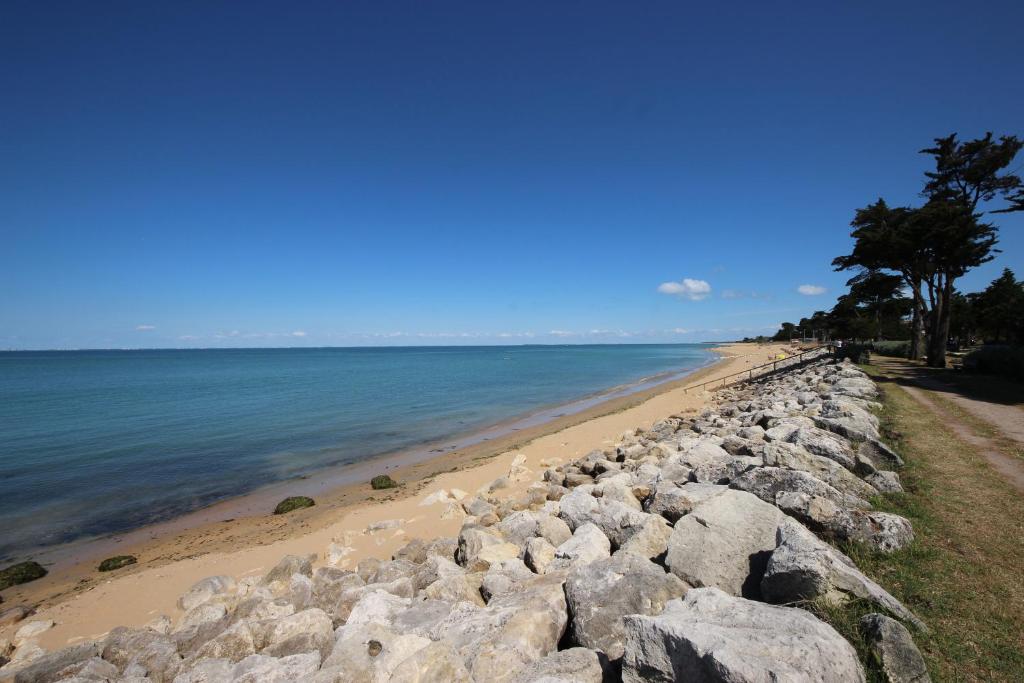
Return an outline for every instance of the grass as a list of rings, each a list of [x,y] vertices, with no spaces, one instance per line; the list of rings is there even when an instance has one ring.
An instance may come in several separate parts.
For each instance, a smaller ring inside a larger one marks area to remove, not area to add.
[[[842,546],[859,567],[919,615],[930,628],[930,633],[913,632],[934,681],[1024,681],[1024,509],[1020,495],[969,446],[958,439],[938,418],[892,382],[887,383],[876,367],[865,366],[884,390],[880,416],[884,439],[906,459],[906,467],[900,472],[906,493],[876,498],[876,508],[908,517],[914,525],[917,540],[907,549],[887,555],[855,545]],[[818,604],[810,606],[852,642],[866,661],[868,653],[857,626],[862,615],[875,609],[858,601],[840,607]],[[882,680],[877,669],[867,662],[869,680]]]

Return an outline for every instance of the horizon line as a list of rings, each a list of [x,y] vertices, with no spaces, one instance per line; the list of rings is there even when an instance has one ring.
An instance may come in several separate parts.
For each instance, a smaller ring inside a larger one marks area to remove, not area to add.
[[[54,352],[118,351],[122,352],[137,351],[190,351],[269,350],[295,350],[304,349],[313,350],[336,349],[390,349],[413,348],[469,348],[494,347],[567,346],[668,345],[699,345],[741,343],[741,340],[708,340],[696,342],[599,342],[577,343],[568,342],[552,343],[535,342],[514,344],[456,344],[380,345],[271,346],[192,347],[188,346],[176,347],[77,347],[55,348],[10,348],[0,349],[0,353]]]

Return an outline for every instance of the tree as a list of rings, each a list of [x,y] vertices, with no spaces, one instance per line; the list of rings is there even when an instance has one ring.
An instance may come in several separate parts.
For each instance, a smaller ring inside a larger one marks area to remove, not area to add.
[[[915,360],[920,358],[923,351],[924,321],[928,312],[922,290],[922,285],[932,274],[933,267],[927,249],[923,223],[915,219],[915,210],[908,207],[890,208],[884,199],[879,198],[876,202],[856,211],[853,221],[851,236],[856,240],[851,254],[833,259],[835,270],[860,270],[861,278],[866,272],[893,271],[899,274],[911,295],[912,318],[910,351],[909,357]]]
[[[934,146],[920,151],[934,157],[936,170],[926,173],[927,180],[922,194],[929,200],[917,213],[918,221],[928,239],[927,243],[934,268],[932,278],[926,281],[932,308],[929,319],[928,365],[934,367],[945,367],[945,349],[949,333],[954,281],[970,269],[991,259],[996,245],[996,229],[993,225],[981,222],[983,204],[1002,198],[1009,204],[992,212],[1001,213],[1024,210],[1024,183],[1016,174],[1004,172],[1024,144],[1014,136],[1001,136],[997,143],[990,132],[978,139],[960,142],[955,133],[943,138],[935,138]]]
[[[1016,280],[1014,274],[1009,268],[1005,268],[1001,276],[994,280],[984,291],[977,295],[975,304],[977,323],[988,340],[995,341],[1020,342],[1022,327],[1024,327],[1024,284]]]

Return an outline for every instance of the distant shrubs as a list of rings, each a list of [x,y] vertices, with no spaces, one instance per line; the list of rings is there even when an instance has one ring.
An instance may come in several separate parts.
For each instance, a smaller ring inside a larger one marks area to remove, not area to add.
[[[11,586],[22,584],[41,578],[47,574],[47,570],[35,561],[27,561],[12,565],[0,570],[0,591]]]
[[[370,483],[372,488],[375,490],[385,489],[397,487],[397,483],[388,475],[380,475],[373,477]]]
[[[967,355],[964,360],[964,369],[985,374],[994,374],[1020,381],[1024,381],[1024,347],[1018,346],[985,346]]]
[[[274,511],[274,515],[285,514],[294,510],[311,507],[315,505],[315,501],[311,498],[304,496],[293,496],[282,500],[276,507]]]
[[[877,341],[872,343],[872,349],[874,353],[884,356],[904,358],[908,358],[910,349],[910,340],[904,340],[902,341]]]
[[[101,562],[98,567],[98,571],[103,572],[112,571],[130,565],[137,563],[137,557],[130,555],[122,555],[108,558]]]

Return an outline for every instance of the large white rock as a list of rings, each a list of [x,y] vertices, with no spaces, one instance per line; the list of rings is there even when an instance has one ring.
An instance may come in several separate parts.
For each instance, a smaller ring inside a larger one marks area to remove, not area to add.
[[[231,592],[236,588],[236,581],[230,576],[213,576],[201,580],[192,586],[178,601],[179,608],[186,612],[208,601],[217,596]]]
[[[622,617],[631,614],[659,614],[668,601],[683,596],[689,587],[683,581],[647,559],[638,555],[622,554],[574,567],[566,578],[565,591],[571,619],[569,636],[576,645],[602,651],[613,661],[622,656],[625,637]]]
[[[572,537],[556,548],[555,557],[568,560],[573,563],[584,564],[609,556],[611,546],[609,540],[599,528],[592,523],[585,523],[577,528]]]
[[[678,521],[669,540],[666,563],[673,573],[691,586],[713,586],[733,595],[757,596],[762,575],[769,555],[776,547],[776,530],[785,515],[777,508],[746,492],[729,490],[707,499]]]
[[[714,588],[692,589],[684,599],[671,601],[660,616],[629,616],[625,618],[626,642],[623,663],[623,681],[627,683],[684,681],[696,683],[726,682],[747,683],[774,681],[836,683],[863,683],[864,676],[854,648],[831,627],[807,612],[798,608],[778,607],[730,596]]]
[[[819,539],[810,531],[794,520],[788,518],[779,526],[777,534],[778,546],[770,556],[762,581],[762,596],[770,602],[784,603],[821,598],[840,602],[848,596],[854,596],[876,603],[903,620],[911,622],[921,630],[927,630],[926,626],[907,608],[879,585],[860,572],[850,559]]]

